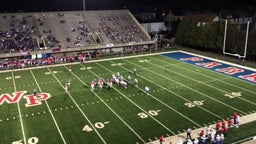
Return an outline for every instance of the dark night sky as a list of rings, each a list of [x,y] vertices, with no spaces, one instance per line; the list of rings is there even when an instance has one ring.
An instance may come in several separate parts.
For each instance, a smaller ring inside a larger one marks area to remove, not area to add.
[[[206,10],[216,11],[224,9],[230,10],[231,9],[239,8],[247,10],[252,10],[256,9],[256,0],[245,0],[238,2],[233,1],[235,0],[84,0],[86,4],[86,10],[112,9],[121,9],[126,6],[129,10],[135,11],[135,9],[144,10],[155,10],[153,9],[162,10],[167,10],[171,8],[173,10],[195,10],[208,11]],[[44,11],[51,11],[74,10],[83,10],[83,0],[2,0],[0,7],[0,12],[17,12],[20,10],[27,12]]]

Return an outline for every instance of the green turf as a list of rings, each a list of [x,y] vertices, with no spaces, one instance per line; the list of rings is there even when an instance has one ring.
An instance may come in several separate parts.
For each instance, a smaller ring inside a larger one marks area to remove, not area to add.
[[[146,143],[157,139],[161,133],[165,137],[179,134],[189,127],[196,128],[211,124],[219,120],[231,117],[234,111],[238,112],[242,116],[256,111],[255,85],[217,73],[173,60],[158,55],[148,56],[115,60],[110,60],[94,63],[95,62],[72,65],[72,72],[69,72],[66,66],[61,66],[28,70],[0,73],[0,94],[6,93],[11,94],[16,91],[26,91],[26,95],[32,95],[34,87],[39,92],[48,93],[52,96],[46,101],[42,101],[41,105],[30,107],[26,107],[27,100],[23,96],[19,103],[7,104],[5,101],[0,107],[0,126],[1,144],[7,144],[16,141],[32,144],[39,140],[39,143],[60,144],[58,143],[80,144],[89,143],[100,144],[98,143],[126,144]],[[114,86],[114,89],[108,90],[104,87],[101,91],[97,86],[92,92],[89,85],[93,79],[103,78],[105,79],[110,78],[112,74],[119,72],[126,80],[128,76],[132,77],[133,82],[135,77],[139,82],[139,89],[133,85],[129,85],[127,89],[122,87]],[[239,140],[251,135],[255,134],[254,129],[248,129],[242,128],[237,135],[227,137],[228,142]],[[241,92],[243,96],[234,98],[225,97],[224,95],[233,92]],[[68,93],[65,92],[64,87],[65,82],[71,78],[71,86]],[[150,95],[146,95],[144,91],[145,85],[150,88]],[[137,69],[137,76],[133,75],[132,71],[135,66]],[[233,130],[229,135],[237,132],[237,130]],[[240,138],[234,136],[240,136]]]

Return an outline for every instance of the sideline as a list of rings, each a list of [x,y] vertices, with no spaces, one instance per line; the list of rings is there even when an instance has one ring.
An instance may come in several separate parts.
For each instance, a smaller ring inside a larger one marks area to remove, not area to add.
[[[186,141],[186,132],[176,135],[164,138],[164,140],[163,144],[169,144],[171,142],[174,144],[178,143],[180,141],[178,140]],[[256,113],[253,113],[245,116],[241,116],[240,119],[240,125],[246,124],[250,122],[256,121]],[[203,130],[205,131],[207,128],[208,127],[203,127],[198,129],[192,130],[191,137],[194,138],[199,137],[199,133]],[[159,140],[157,140],[153,141],[146,144],[159,144]],[[255,139],[252,143],[248,142],[244,143],[247,144],[255,144]],[[215,124],[211,124],[213,125],[210,125],[211,128],[215,128]]]
[[[197,56],[211,60],[219,62],[230,65],[246,69],[256,72],[256,69],[254,68],[249,67],[240,65],[233,63],[222,60],[220,60],[209,57],[202,55],[197,54],[182,50],[176,50],[172,51],[161,52],[145,54],[132,55],[121,57],[108,58],[93,60],[88,60],[82,63],[86,63],[98,62],[112,60],[124,59],[137,57],[141,57],[154,55],[158,55],[162,54],[171,53],[180,52],[192,55]],[[0,70],[0,73],[2,73],[14,71],[21,71],[33,69],[38,69],[50,67],[65,66],[70,65],[74,65],[79,64],[82,62],[71,62],[73,63],[69,63],[55,64],[51,65],[35,66],[22,68],[16,69],[4,70]]]
[[[170,51],[154,53],[146,54],[140,54],[136,55],[119,57],[109,58],[99,59],[87,60],[83,62],[82,63],[86,63],[99,62],[113,60],[125,59],[130,58],[138,57],[142,57],[154,55],[158,55],[168,53],[183,52],[178,50],[176,51]],[[69,63],[61,63],[49,65],[32,66],[32,67],[19,68],[6,70],[0,70],[0,73],[3,73],[15,71],[21,71],[33,69],[38,69],[54,67],[63,66],[74,65],[79,64],[82,62],[71,62]]]

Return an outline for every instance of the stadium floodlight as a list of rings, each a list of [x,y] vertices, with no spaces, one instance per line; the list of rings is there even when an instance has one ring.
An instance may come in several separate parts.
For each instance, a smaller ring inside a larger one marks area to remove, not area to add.
[[[225,21],[224,39],[223,42],[223,54],[228,55],[235,56],[241,58],[246,58],[247,47],[248,39],[249,27],[250,23],[248,20],[247,25],[246,35],[245,44],[244,51],[244,55],[237,54],[226,52],[226,48],[225,50],[226,45],[226,41],[227,27],[227,18]]]

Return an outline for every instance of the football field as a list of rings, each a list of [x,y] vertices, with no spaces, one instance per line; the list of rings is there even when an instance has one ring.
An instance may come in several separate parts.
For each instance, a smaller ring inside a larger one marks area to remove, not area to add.
[[[242,116],[256,112],[256,84],[226,75],[158,54],[134,57],[130,57],[117,59],[110,59],[65,65],[61,65],[10,71],[4,71],[0,72],[0,144],[7,144],[99,144],[103,143],[118,144],[138,144],[147,143],[158,139],[161,134],[166,137],[182,133],[188,128],[196,129],[207,125],[214,124],[216,121],[229,118],[235,112]],[[126,88],[114,84],[112,89],[108,90],[105,84],[101,91],[97,85],[92,92],[90,83],[95,79],[103,78],[105,80],[111,78],[113,74],[117,74],[118,71],[126,80],[129,75],[132,79],[132,83]],[[65,90],[65,84],[68,80],[72,80],[67,92]],[[135,78],[139,81],[139,86],[135,87],[133,83]],[[150,89],[149,95],[145,94],[145,88],[147,85]],[[136,75],[132,74],[134,68],[138,69]],[[38,91],[34,97],[34,89]],[[72,71],[67,70],[71,65]]]

